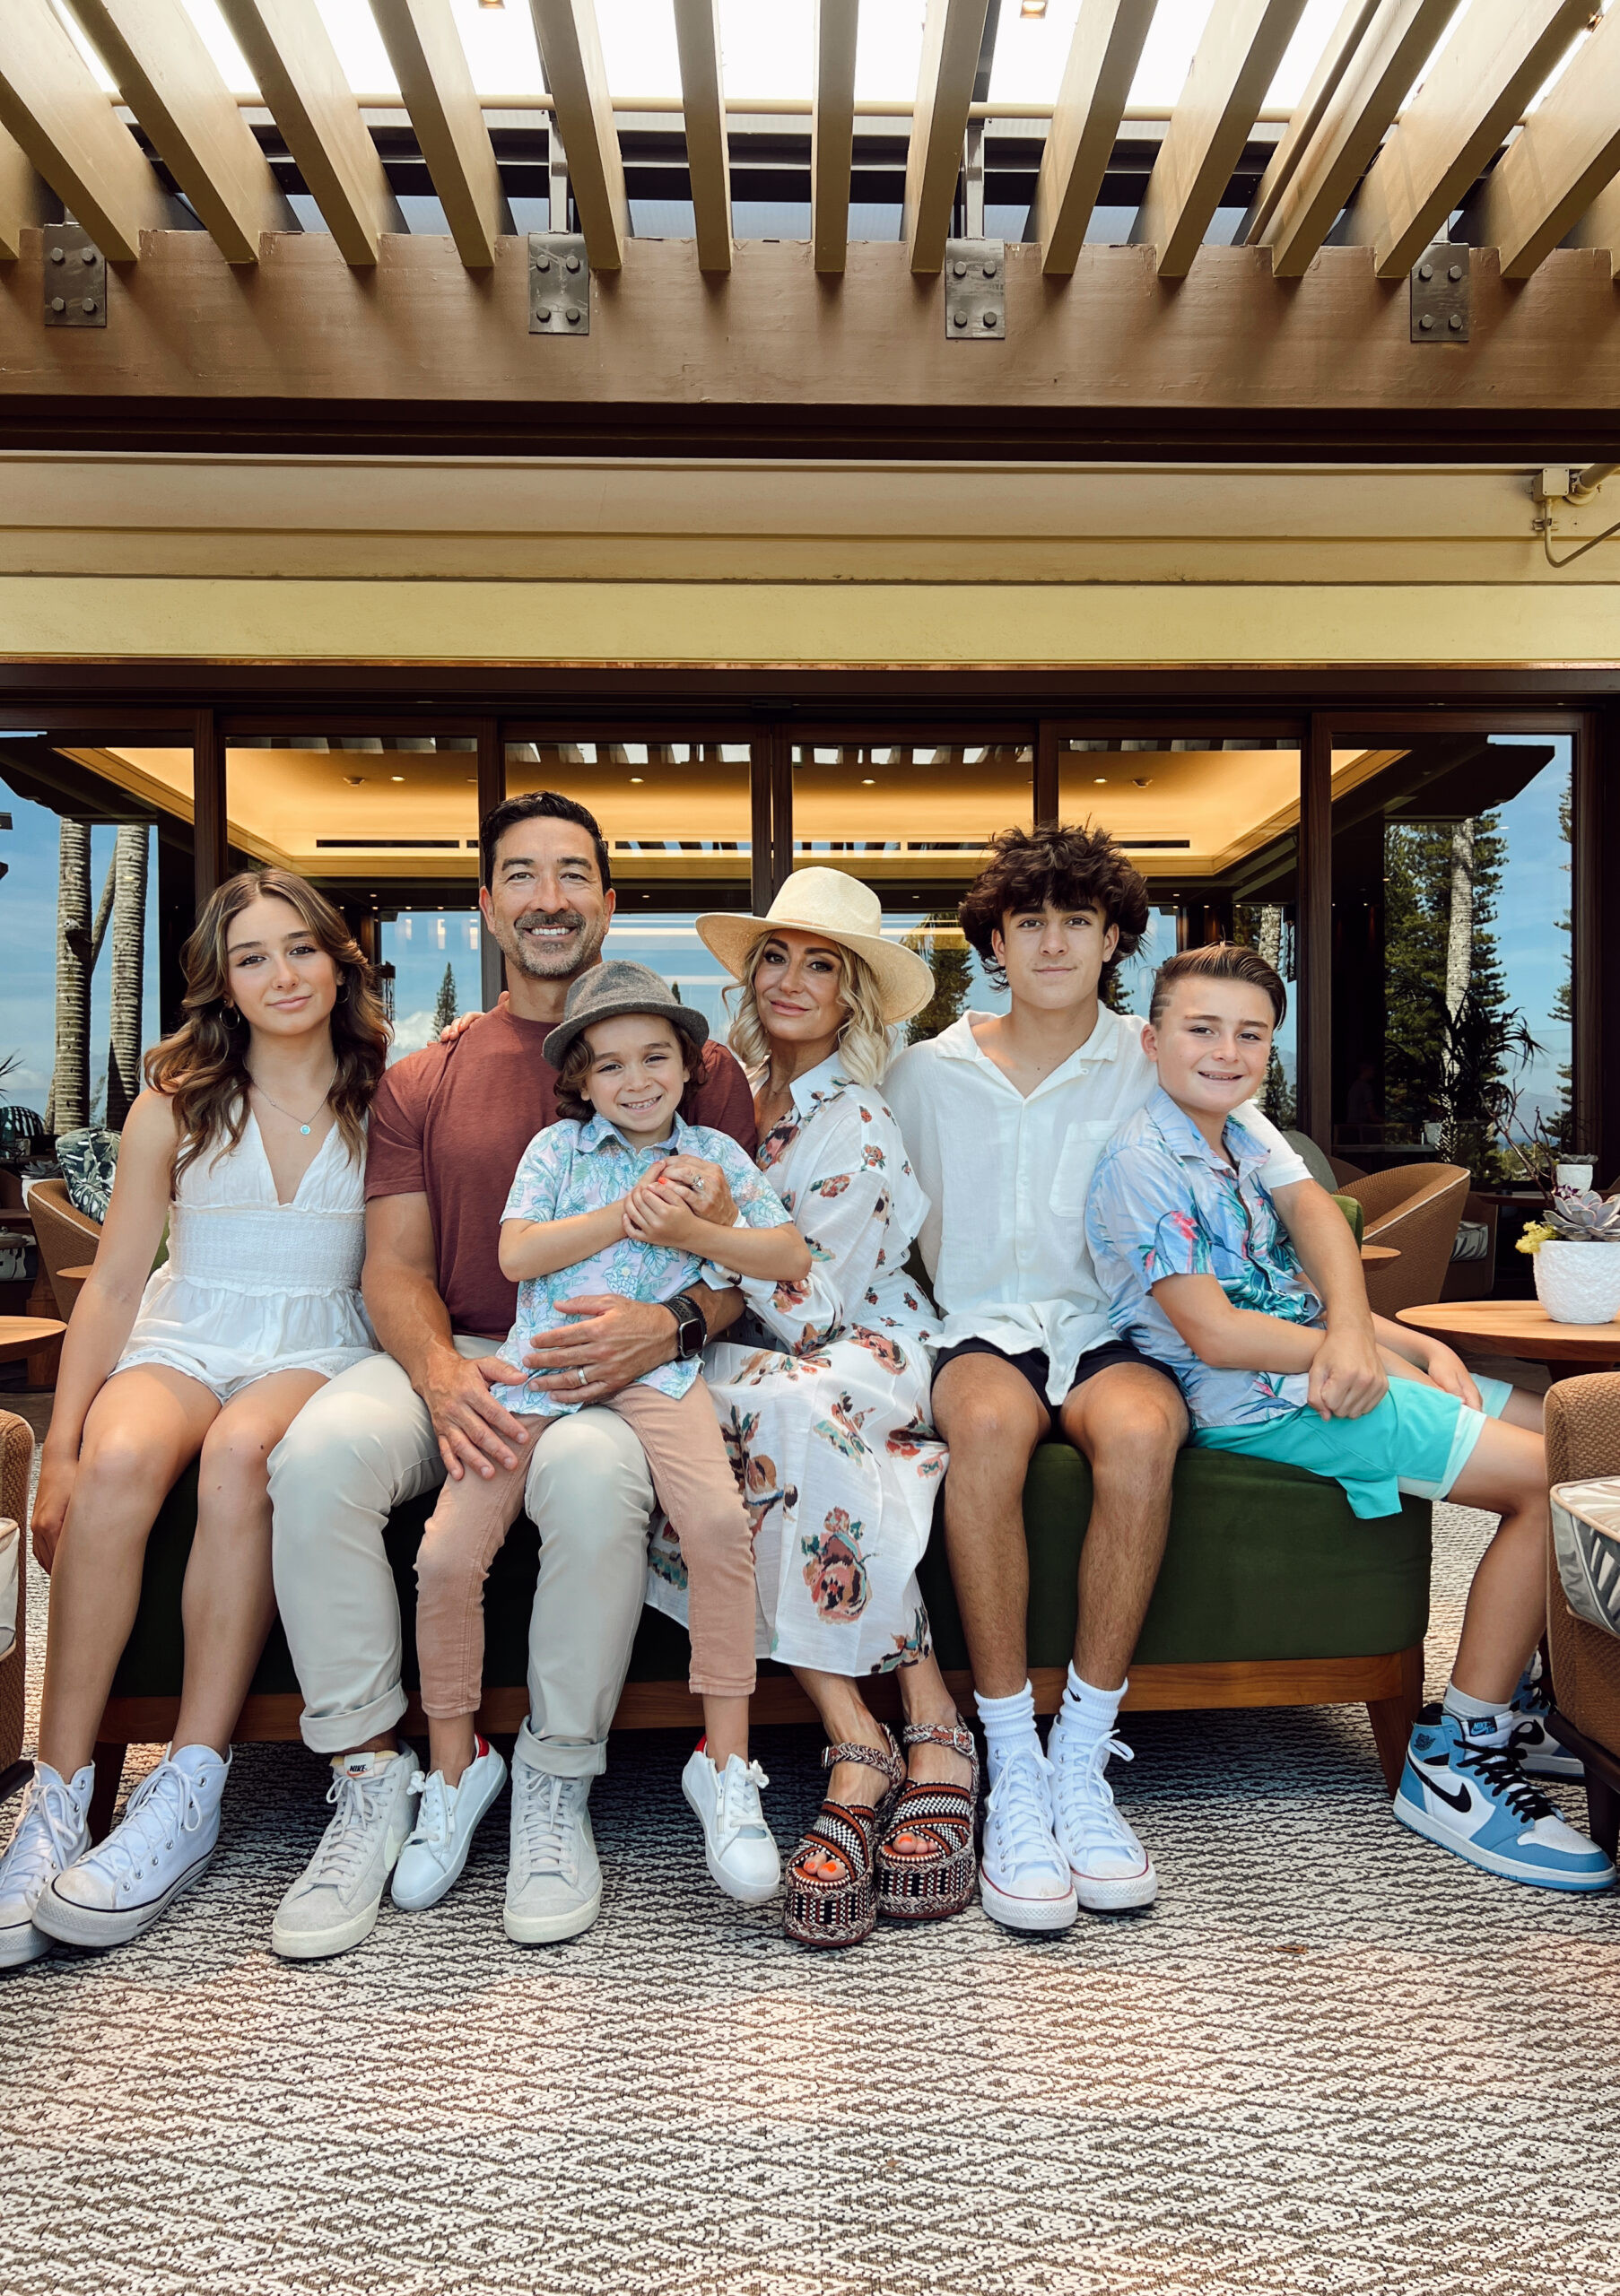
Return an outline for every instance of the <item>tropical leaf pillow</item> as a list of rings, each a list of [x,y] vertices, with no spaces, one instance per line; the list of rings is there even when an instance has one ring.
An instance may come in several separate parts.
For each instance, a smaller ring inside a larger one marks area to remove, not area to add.
[[[117,1164],[119,1135],[109,1130],[92,1127],[58,1135],[56,1144],[57,1157],[71,1203],[76,1210],[101,1225],[106,1219]]]

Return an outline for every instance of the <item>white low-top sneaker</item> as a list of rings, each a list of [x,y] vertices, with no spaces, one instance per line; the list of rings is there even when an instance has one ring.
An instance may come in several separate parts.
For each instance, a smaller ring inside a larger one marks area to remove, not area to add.
[[[405,1911],[430,1909],[445,1896],[464,1870],[476,1828],[499,1794],[506,1779],[506,1765],[498,1752],[480,1737],[477,1753],[455,1787],[449,1787],[441,1771],[416,1775],[412,1785],[420,1796],[414,1831],[403,1848],[394,1871],[390,1892],[395,1904]]]
[[[57,1876],[89,1847],[87,1815],[96,1778],[93,1767],[86,1764],[68,1781],[47,1764],[36,1762],[10,1843],[0,1861],[0,1968],[21,1966],[48,1952],[52,1940],[33,1925],[34,1909]]]
[[[1047,1933],[1070,1928],[1077,1918],[1077,1902],[1068,1865],[1051,1831],[1050,1767],[1037,1744],[1009,1757],[1000,1768],[986,1798],[980,1874],[981,1897],[985,1910],[1002,1926],[1024,1932]]]
[[[1154,1901],[1158,1886],[1156,1871],[1138,1838],[1117,1808],[1105,1772],[1110,1754],[1131,1761],[1133,1751],[1115,1735],[1086,1743],[1066,1732],[1060,1717],[1050,1740],[1054,1835],[1071,1872],[1078,1905],[1092,1910],[1113,1910],[1141,1907]]]
[[[170,1752],[131,1795],[123,1818],[104,1840],[59,1873],[35,1909],[35,1926],[51,1937],[83,1948],[105,1949],[130,1942],[153,1925],[177,1899],[200,1878],[213,1856],[220,1828],[221,1799],[231,1761],[205,1746],[187,1745]]]
[[[703,1827],[707,1866],[712,1879],[725,1893],[745,1905],[762,1904],[773,1896],[780,1883],[781,1864],[779,1848],[764,1819],[759,1794],[770,1783],[761,1766],[733,1754],[720,1770],[701,1744],[690,1757],[682,1776],[683,1793]]]
[[[374,1926],[389,1874],[414,1827],[418,1767],[413,1749],[403,1745],[396,1753],[359,1753],[336,1763],[326,1799],[335,1810],[309,1865],[281,1901],[272,1927],[272,1948],[285,1959],[319,1959],[348,1951],[363,1941]]]
[[[602,1882],[588,1810],[591,1778],[557,1775],[541,1767],[534,1757],[538,1744],[526,1721],[518,1734],[511,1768],[510,1856],[503,1915],[505,1933],[515,1943],[529,1945],[565,1941],[589,1927],[601,1909]]]

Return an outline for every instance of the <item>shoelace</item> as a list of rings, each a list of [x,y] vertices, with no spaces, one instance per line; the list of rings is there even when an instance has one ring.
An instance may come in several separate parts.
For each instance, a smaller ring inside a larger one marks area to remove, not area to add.
[[[384,1772],[354,1773],[346,1770],[335,1772],[325,1799],[336,1809],[305,1874],[308,1884],[343,1887],[356,1877],[371,1849],[370,1832],[385,1815],[388,1796],[383,1787]]]
[[[412,1841],[435,1849],[446,1846],[449,1842],[450,1800],[442,1774],[437,1771],[425,1776],[419,1770],[412,1776],[411,1791],[421,1796]]]
[[[1494,1799],[1505,1805],[1513,1815],[1531,1822],[1557,1813],[1552,1802],[1537,1785],[1520,1770],[1512,1744],[1502,1747],[1466,1746],[1450,1755],[1451,1769],[1476,1773]]]
[[[550,1773],[531,1774],[526,1789],[514,1793],[514,1822],[528,1876],[556,1874],[570,1883],[578,1880],[578,1865],[571,1846],[576,1835],[570,1810],[565,1806],[570,1798],[569,1789],[580,1782]]]
[[[1021,1848],[1040,1848],[1051,1857],[1050,1805],[1050,1766],[1042,1753],[1025,1752],[1008,1761],[991,1786],[986,1799],[987,1821],[997,1828],[1016,1864]]]
[[[1053,1798],[1065,1828],[1078,1841],[1120,1839],[1125,1823],[1116,1812],[1114,1792],[1104,1773],[1110,1755],[1134,1761],[1134,1751],[1118,1735],[1109,1735],[1095,1743],[1082,1760],[1067,1760],[1053,1764]]]
[[[81,1815],[65,1787],[42,1778],[36,1772],[26,1788],[16,1827],[3,1862],[7,1879],[30,1880],[41,1873],[48,1875],[63,1869],[75,1853],[82,1831]]]
[[[167,1761],[147,1776],[129,1799],[123,1822],[90,1857],[123,1883],[130,1883],[160,1851],[173,1849],[180,1833],[198,1831],[204,1821],[204,1805],[192,1775]]]
[[[762,1836],[767,1830],[745,1788],[751,1784],[760,1791],[768,1787],[770,1780],[756,1760],[734,1770],[728,1762],[725,1770],[719,1772],[719,1790],[717,1805],[717,1831],[722,1843],[744,1835]]]

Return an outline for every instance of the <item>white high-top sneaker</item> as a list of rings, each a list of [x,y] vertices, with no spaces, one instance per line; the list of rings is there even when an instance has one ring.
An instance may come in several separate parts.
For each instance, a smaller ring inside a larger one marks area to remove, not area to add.
[[[1020,1746],[998,1765],[986,1800],[980,1868],[980,1898],[986,1913],[1006,1927],[1036,1933],[1067,1930],[1077,1919],[1077,1904],[1071,1873],[1053,1835],[1049,1762],[1032,1735],[1032,1743]]]
[[[272,1927],[272,1948],[285,1959],[319,1959],[350,1950],[371,1933],[392,1868],[413,1829],[416,1805],[414,1781],[418,1774],[415,1752],[403,1744],[396,1753],[359,1753],[335,1763],[327,1801],[336,1808],[309,1865],[281,1901]]]
[[[10,1843],[0,1861],[0,1968],[19,1966],[46,1954],[53,1941],[36,1927],[32,1918],[37,1904],[57,1876],[89,1846],[87,1817],[95,1779],[93,1766],[86,1765],[67,1781],[47,1764],[36,1762]]]
[[[770,1783],[762,1767],[734,1753],[721,1770],[701,1744],[689,1759],[682,1776],[683,1793],[703,1828],[707,1867],[714,1882],[728,1895],[746,1906],[764,1903],[774,1894],[780,1882],[780,1851],[764,1817],[759,1794]]]
[[[1049,1740],[1055,1838],[1069,1866],[1079,1906],[1091,1910],[1117,1910],[1146,1906],[1157,1898],[1157,1874],[1142,1843],[1118,1809],[1105,1774],[1110,1757],[1134,1760],[1131,1748],[1111,1732],[1100,1738],[1086,1738],[1058,1717]]]
[[[180,1895],[198,1880],[213,1857],[219,1833],[221,1798],[231,1760],[208,1746],[190,1745],[170,1750],[129,1797],[124,1818],[101,1843],[86,1850],[57,1876],[35,1907],[34,1926],[50,1937],[82,1947],[104,1949],[130,1942],[153,1925]]]
[[[579,1934],[595,1921],[601,1907],[602,1882],[588,1810],[590,1777],[556,1775],[540,1767],[535,1759],[536,1741],[527,1720],[518,1733],[511,1766],[510,1858],[503,1915],[506,1935],[522,1945],[561,1942]]]
[[[412,1781],[420,1796],[414,1828],[395,1866],[391,1892],[394,1903],[404,1910],[420,1911],[439,1903],[463,1873],[477,1826],[498,1796],[506,1779],[506,1766],[498,1752],[479,1737],[475,1755],[452,1788],[439,1770]]]

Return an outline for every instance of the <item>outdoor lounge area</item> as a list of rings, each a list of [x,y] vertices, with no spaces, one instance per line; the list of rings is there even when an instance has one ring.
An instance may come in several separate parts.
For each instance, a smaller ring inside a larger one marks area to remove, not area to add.
[[[6,0],[0,7],[0,2290],[192,2296],[1620,2296],[1620,0]]]

